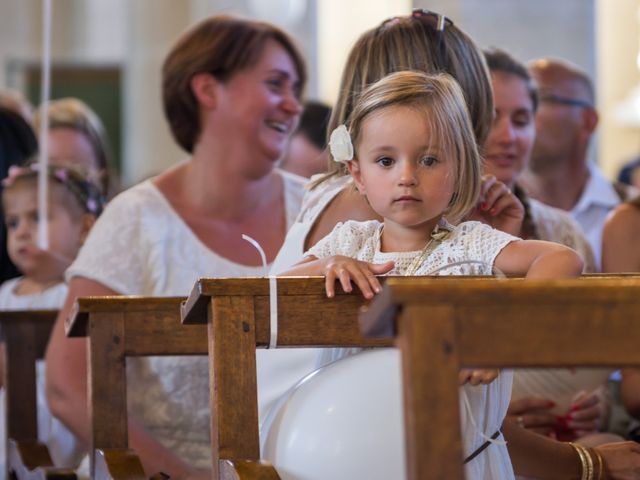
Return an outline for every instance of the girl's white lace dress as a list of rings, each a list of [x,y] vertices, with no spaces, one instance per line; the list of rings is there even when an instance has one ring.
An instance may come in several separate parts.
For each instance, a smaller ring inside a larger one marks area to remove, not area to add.
[[[491,275],[495,258],[506,245],[519,239],[478,222],[464,222],[455,227],[441,220],[439,228],[450,233],[437,236],[428,249],[428,253],[413,274],[418,275]],[[513,374],[511,370],[504,370],[492,384],[481,386],[463,386],[460,390],[460,408],[464,451],[466,456],[474,451],[499,429],[506,414],[510,399]],[[332,232],[305,253],[320,258],[336,255],[342,255],[373,263],[384,263],[390,260],[396,261],[396,265],[389,275],[404,275],[417,256],[423,255],[423,251],[407,252],[380,252],[379,247],[379,234],[382,224],[373,220],[365,222],[348,221],[337,225]],[[500,435],[497,442],[491,445],[475,458],[465,465],[467,478],[489,480],[513,479],[514,475],[504,438]],[[345,350],[333,350],[331,360],[353,352]],[[457,263],[471,260],[471,263]]]

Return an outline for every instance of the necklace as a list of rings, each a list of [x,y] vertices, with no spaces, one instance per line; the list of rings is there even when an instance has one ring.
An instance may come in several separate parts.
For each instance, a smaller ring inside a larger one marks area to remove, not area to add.
[[[418,255],[415,257],[402,275],[405,276],[413,276],[418,270],[428,256],[437,246],[433,240],[440,241],[449,233],[449,229],[445,227],[444,223],[439,222],[430,235],[429,239]],[[384,224],[381,224],[377,231],[376,240],[375,251],[380,251],[382,230],[384,229]]]

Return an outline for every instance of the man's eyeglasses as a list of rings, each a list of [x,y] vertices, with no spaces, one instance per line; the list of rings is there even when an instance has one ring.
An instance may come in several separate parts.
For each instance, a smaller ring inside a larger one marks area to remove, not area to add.
[[[551,94],[546,95],[541,95],[539,99],[540,103],[545,102],[578,107],[582,108],[593,109],[593,106],[590,102],[583,100],[567,97]]]

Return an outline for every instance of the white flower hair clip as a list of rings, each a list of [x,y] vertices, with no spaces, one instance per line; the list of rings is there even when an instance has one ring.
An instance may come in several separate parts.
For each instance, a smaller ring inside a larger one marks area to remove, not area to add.
[[[344,163],[353,159],[354,151],[350,135],[345,125],[343,124],[335,128],[331,134],[329,143],[330,151],[335,162]]]

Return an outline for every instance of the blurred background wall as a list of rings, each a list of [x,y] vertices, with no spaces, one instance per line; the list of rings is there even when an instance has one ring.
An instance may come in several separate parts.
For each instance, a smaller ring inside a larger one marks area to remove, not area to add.
[[[577,63],[593,76],[597,90],[601,121],[592,156],[609,176],[614,176],[622,162],[640,153],[640,106],[634,106],[632,94],[640,79],[636,61],[638,54],[638,0],[437,0],[73,0],[54,0],[52,55],[54,64],[52,97],[79,95],[98,111],[108,125],[124,186],[128,186],[173,164],[185,156],[170,138],[162,112],[160,97],[160,68],[167,51],[180,33],[189,25],[209,15],[220,13],[231,13],[271,21],[283,27],[296,37],[308,60],[311,81],[306,95],[311,98],[333,103],[346,54],[359,33],[388,17],[408,13],[412,7],[426,8],[446,14],[471,35],[481,47],[498,46],[507,49],[524,62],[539,55],[563,57]],[[0,85],[19,89],[37,104],[39,100],[39,66],[41,51],[41,0],[0,0]]]

